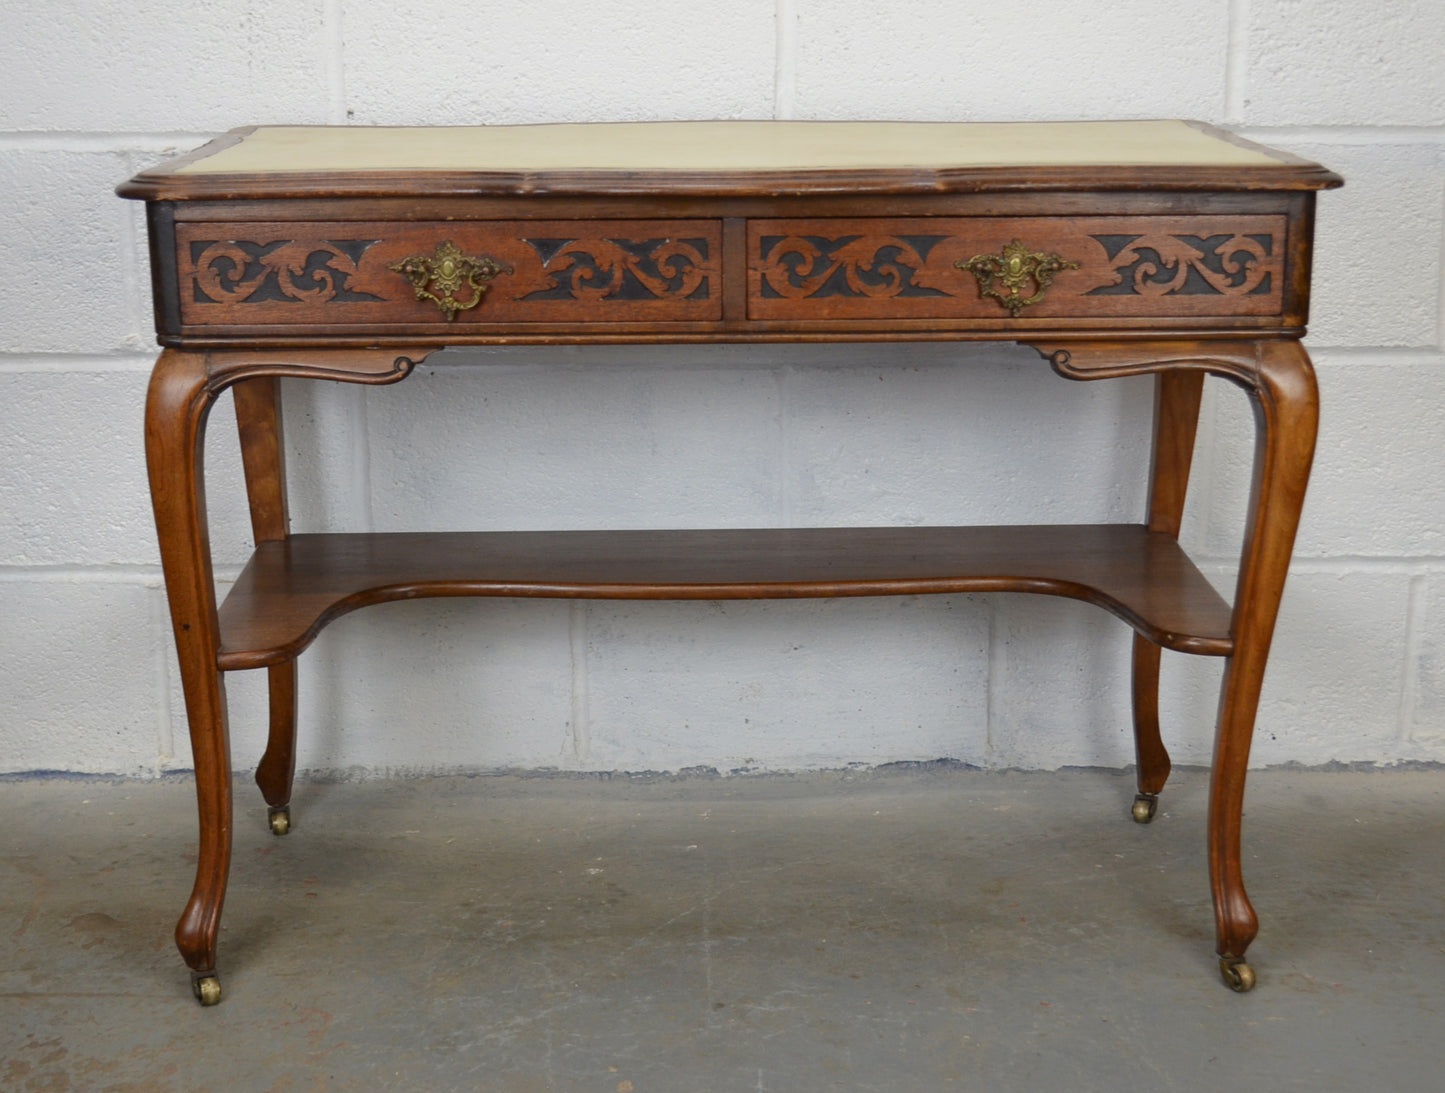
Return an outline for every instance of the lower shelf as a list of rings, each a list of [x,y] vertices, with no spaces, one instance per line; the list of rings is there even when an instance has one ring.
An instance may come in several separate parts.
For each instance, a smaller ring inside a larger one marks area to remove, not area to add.
[[[1029,526],[351,534],[301,535],[260,545],[220,609],[220,668],[233,671],[281,663],[298,655],[330,620],[361,606],[400,599],[447,596],[483,596],[654,599],[740,599],[1015,591],[1065,596],[1098,604],[1162,647],[1195,654],[1221,656],[1231,653],[1230,609],[1172,538],[1139,525],[1043,525]]]

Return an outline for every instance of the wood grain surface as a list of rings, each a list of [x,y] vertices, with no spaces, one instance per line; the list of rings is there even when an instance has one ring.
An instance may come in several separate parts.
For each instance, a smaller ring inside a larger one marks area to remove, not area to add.
[[[741,599],[910,594],[1011,590],[1066,596],[1095,603],[1118,615],[1160,645],[1210,656],[1230,653],[1229,608],[1171,537],[1137,525],[1043,525],[1037,526],[328,534],[295,536],[261,544],[220,609],[222,668],[255,668],[297,655],[328,620],[370,603],[435,596],[498,596],[638,599]]]

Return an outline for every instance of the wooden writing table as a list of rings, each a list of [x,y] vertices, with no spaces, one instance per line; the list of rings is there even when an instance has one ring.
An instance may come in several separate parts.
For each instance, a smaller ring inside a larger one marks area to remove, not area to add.
[[[220,1000],[215,949],[231,854],[232,802],[224,672],[266,667],[271,703],[269,743],[256,775],[277,835],[287,832],[295,748],[296,658],[330,619],[365,605],[401,598],[460,595],[707,599],[1019,591],[1075,597],[1104,607],[1134,628],[1133,695],[1139,785],[1133,818],[1148,823],[1170,769],[1157,716],[1160,647],[1226,659],[1210,791],[1209,855],[1221,972],[1235,991],[1255,983],[1243,956],[1258,927],[1240,873],[1241,810],[1254,716],[1315,442],[1318,391],[1301,338],[1307,315],[1315,192],[1341,183],[1325,168],[1191,122],[1034,124],[713,122],[418,129],[266,127],[236,131],[190,155],[137,175],[118,192],[147,202],[159,355],[145,418],[149,474],[196,765],[201,842],[195,886],[175,934],[203,1005]],[[277,381],[284,376],[384,385],[404,379],[426,355],[451,344],[991,340],[1027,343],[1063,378],[1157,377],[1148,519],[1122,526],[290,535]],[[1258,423],[1252,489],[1234,604],[1224,603],[1177,544],[1205,375],[1227,378],[1250,393]],[[201,475],[203,427],[216,396],[233,389],[257,550],[223,605],[216,604]]]

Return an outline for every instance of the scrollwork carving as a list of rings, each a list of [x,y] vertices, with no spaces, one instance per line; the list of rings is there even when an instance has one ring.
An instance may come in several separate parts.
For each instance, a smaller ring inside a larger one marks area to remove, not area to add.
[[[193,267],[192,296],[195,303],[246,302],[370,302],[381,297],[352,289],[349,280],[357,274],[362,255],[376,240],[341,240],[316,242],[287,240],[264,243],[236,240],[198,240],[191,243]]]
[[[545,286],[521,298],[525,300],[570,299],[582,301],[668,299],[705,299],[710,296],[712,268],[708,260],[707,239],[663,239],[631,240],[611,238],[582,238],[574,239],[525,239],[542,261]]]
[[[833,239],[811,236],[795,235],[763,238],[762,251],[759,267],[765,294],[792,300],[832,296],[884,299],[900,296],[930,296],[945,295],[917,278],[927,264],[927,253],[942,237],[849,236]]]
[[[1203,237],[1178,234],[1149,234],[1134,236],[1093,236],[1109,253],[1113,276],[1111,284],[1092,289],[1091,295],[1124,295],[1161,296],[1176,293],[1187,295],[1209,294],[1240,295],[1267,289],[1271,237],[1238,234]]]

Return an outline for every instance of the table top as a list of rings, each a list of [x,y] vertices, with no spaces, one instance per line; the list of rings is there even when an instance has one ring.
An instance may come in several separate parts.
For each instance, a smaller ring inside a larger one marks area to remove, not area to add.
[[[120,189],[123,196],[163,199],[388,192],[397,193],[464,189],[477,193],[565,192],[592,193],[679,189],[715,192],[813,191],[846,188],[853,192],[954,191],[1095,185],[1107,188],[1316,189],[1340,184],[1338,178],[1317,164],[1251,142],[1202,123],[1171,120],[1012,123],[713,121],[438,127],[264,126],[235,130],[193,153],[143,172]]]
[[[292,171],[497,170],[807,170],[882,167],[962,167],[1065,164],[1254,165],[1278,163],[1278,158],[1261,148],[1247,147],[1181,121],[1140,121],[1064,123],[960,123],[715,121],[448,127],[350,127],[260,126],[237,142],[179,168],[177,173],[192,174]]]

